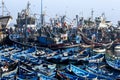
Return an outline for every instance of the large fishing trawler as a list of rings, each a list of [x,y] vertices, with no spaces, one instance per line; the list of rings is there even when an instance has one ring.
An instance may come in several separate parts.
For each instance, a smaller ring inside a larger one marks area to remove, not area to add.
[[[3,1],[3,0],[2,1],[2,6],[1,4],[2,13],[1,11],[2,14],[0,16],[0,41],[4,40],[2,39],[6,37],[6,29],[8,25],[12,18],[9,11],[7,9]]]

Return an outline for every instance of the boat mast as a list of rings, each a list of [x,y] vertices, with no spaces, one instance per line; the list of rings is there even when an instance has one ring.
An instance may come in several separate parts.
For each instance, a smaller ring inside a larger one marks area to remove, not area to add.
[[[41,0],[41,26],[43,26],[43,0]]]
[[[94,13],[93,8],[91,11],[91,19],[93,22],[93,17]]]
[[[78,22],[79,24],[78,20],[79,22],[79,17],[80,16],[76,15],[77,27],[79,26]]]
[[[26,10],[26,14],[29,15],[30,7],[30,3],[28,2]]]
[[[29,15],[29,11],[30,7],[29,9],[30,3],[28,1],[27,8],[25,10],[25,43],[27,40],[27,33],[26,35],[27,29],[27,24],[28,26],[27,22],[28,23],[27,19]]]
[[[4,16],[4,4],[3,0],[2,1],[2,16]]]
[[[2,10],[1,8],[2,12],[1,13],[2,16],[6,15],[10,15],[10,13],[5,5],[4,1],[2,0],[1,5]]]
[[[41,0],[41,15],[42,13],[42,9],[43,5],[42,2],[44,1]]]

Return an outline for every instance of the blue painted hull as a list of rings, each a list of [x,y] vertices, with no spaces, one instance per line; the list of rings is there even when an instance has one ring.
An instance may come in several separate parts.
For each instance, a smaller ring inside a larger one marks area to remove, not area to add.
[[[51,38],[45,37],[38,37],[38,40],[41,45],[47,45],[45,46],[53,44],[54,42]]]

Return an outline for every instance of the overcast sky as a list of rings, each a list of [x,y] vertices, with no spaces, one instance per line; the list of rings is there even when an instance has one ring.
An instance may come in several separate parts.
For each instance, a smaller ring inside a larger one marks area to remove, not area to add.
[[[43,12],[44,10],[46,14],[46,16],[47,14],[46,19],[49,19],[51,17],[55,17],[56,14],[60,16],[60,15],[64,15],[65,13],[70,19],[74,18],[76,14],[80,14],[78,15],[83,16],[86,18],[90,17],[91,11],[93,8],[94,12],[94,17],[97,16],[99,16],[104,12],[107,19],[107,20],[111,20],[113,22],[118,22],[116,21],[120,20],[120,0],[43,0]],[[32,13],[36,13],[40,14],[41,10],[41,0],[4,0],[6,6],[11,13],[12,17],[13,15],[13,21],[11,21],[15,23],[15,21],[17,17],[17,13],[21,11],[22,9],[26,8],[26,5],[28,1],[31,3],[31,9]]]

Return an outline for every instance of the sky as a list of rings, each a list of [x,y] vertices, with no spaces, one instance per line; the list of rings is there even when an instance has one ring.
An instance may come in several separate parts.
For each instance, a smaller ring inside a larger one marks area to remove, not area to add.
[[[43,0],[43,12],[45,12],[46,16],[46,21],[48,21],[50,17],[51,18],[55,17],[56,15],[60,16],[65,15],[71,19],[75,18],[75,15],[78,14],[80,16],[82,16],[86,18],[86,19],[91,16],[91,11],[93,8],[94,12],[94,17],[99,16],[104,12],[107,20],[109,20],[113,22],[113,24],[117,23],[118,20],[120,20],[120,0]],[[33,13],[40,14],[41,12],[41,0],[7,0],[3,0],[7,8],[10,12],[13,18],[12,23],[16,23],[17,13],[21,11],[21,10],[26,8],[27,2],[29,1],[31,4],[30,9],[31,7],[31,13],[35,14]]]

